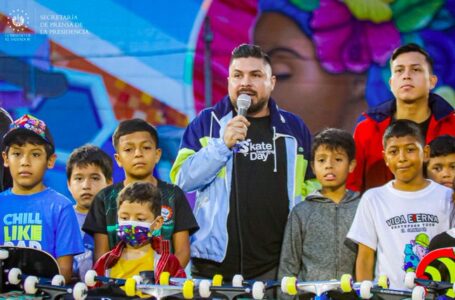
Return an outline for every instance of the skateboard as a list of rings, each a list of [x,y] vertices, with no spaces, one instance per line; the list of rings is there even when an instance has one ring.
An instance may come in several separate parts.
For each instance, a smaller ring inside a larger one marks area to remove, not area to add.
[[[412,300],[422,300],[427,294],[431,294],[435,296],[445,296],[451,298],[455,298],[455,247],[445,248],[437,249],[428,253],[426,256],[424,256],[418,265],[415,273],[411,272],[407,273],[405,277],[405,286],[413,290]]]
[[[167,272],[163,272],[160,276],[159,283],[143,283],[134,278],[127,279],[125,285],[125,291],[128,296],[134,296],[139,291],[145,294],[151,295],[157,299],[161,299],[165,297],[181,294],[184,299],[192,299],[196,296],[203,298],[210,298],[212,295],[218,297],[221,295],[229,299],[233,299],[241,295],[249,294],[255,299],[263,299],[266,288],[265,283],[258,281],[252,282],[246,281],[239,275],[234,276],[232,284],[223,284],[223,279],[221,275],[215,275],[212,280],[204,279],[171,278]]]
[[[412,292],[403,290],[391,289],[389,287],[388,280],[380,278],[377,282],[371,281],[366,280],[359,283],[354,284],[353,288],[357,295],[362,299],[370,299],[374,297],[378,299],[403,299],[412,297]],[[381,277],[386,279],[386,276]]]
[[[320,299],[330,291],[340,290],[344,293],[352,292],[353,288],[353,283],[352,276],[348,274],[343,274],[340,280],[318,281],[298,281],[296,277],[284,277],[281,281],[281,291],[286,294],[292,296],[296,295],[300,292],[309,293],[315,296],[315,299]]]
[[[85,284],[79,283],[72,287],[65,287],[65,281],[63,276],[59,274],[59,267],[57,261],[49,254],[43,251],[37,249],[22,247],[4,246],[0,246],[0,292],[2,293],[14,290],[22,287],[26,294],[35,294],[39,293],[53,299],[63,296],[70,293],[74,298],[79,300],[84,299],[87,293],[87,288]]]

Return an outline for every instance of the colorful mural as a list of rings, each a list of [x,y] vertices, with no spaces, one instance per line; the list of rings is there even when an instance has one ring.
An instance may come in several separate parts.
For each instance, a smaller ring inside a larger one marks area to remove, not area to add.
[[[391,97],[388,87],[388,59],[394,47],[411,41],[423,45],[435,59],[435,73],[440,77],[436,90],[455,105],[455,74],[451,69],[455,64],[455,0],[241,0],[186,0],[168,1],[127,0],[67,1],[45,0],[0,0],[0,105],[16,117],[28,112],[45,120],[53,132],[57,147],[58,161],[56,167],[46,176],[46,183],[68,195],[64,167],[69,153],[76,147],[88,143],[100,146],[109,153],[113,153],[110,138],[119,120],[135,117],[144,118],[158,127],[162,143],[163,157],[156,174],[166,180],[185,125],[207,105],[204,93],[204,17],[209,18],[213,39],[211,46],[212,103],[216,103],[226,92],[227,69],[231,50],[241,42],[258,43],[270,54],[278,82],[273,95],[281,106],[302,116],[314,133],[327,125],[351,130],[362,111]],[[122,170],[115,169],[115,180],[122,179]]]

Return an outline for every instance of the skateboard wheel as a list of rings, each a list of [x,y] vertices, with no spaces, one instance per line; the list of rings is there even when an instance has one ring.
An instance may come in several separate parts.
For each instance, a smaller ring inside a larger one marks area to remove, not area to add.
[[[217,287],[222,286],[223,278],[223,276],[219,274],[218,274],[214,275],[214,276],[212,280],[212,285]]]
[[[286,293],[290,295],[297,295],[297,293],[298,293],[296,284],[297,282],[297,278],[295,277],[288,277],[286,281],[285,288],[285,293]]]
[[[242,275],[238,274],[234,275],[234,276],[232,280],[232,286],[235,287],[242,287],[243,285],[243,283],[244,279]]]
[[[340,282],[340,286],[341,290],[345,293],[348,293],[352,291],[352,284],[353,286],[352,276],[349,274],[343,274],[341,277]]]
[[[191,280],[186,280],[184,283],[182,288],[182,292],[184,299],[193,299],[194,297],[194,282]]]
[[[84,277],[84,281],[85,283],[88,287],[92,287],[96,285],[96,280],[95,280],[97,275],[96,271],[92,270],[87,271],[87,272]]]
[[[63,276],[59,274],[53,277],[51,281],[51,285],[56,286],[64,286],[65,284],[65,280],[64,276]]]
[[[200,281],[199,286],[199,293],[200,297],[205,298],[209,298],[211,294],[210,288],[211,284],[210,280],[209,280],[204,279]]]
[[[37,290],[38,290],[36,286],[38,284],[39,280],[36,276],[27,276],[24,282],[24,290],[26,294],[36,294]]]
[[[136,295],[136,282],[134,278],[128,278],[125,282],[124,289],[125,287],[125,292],[127,296],[132,297]]]
[[[370,299],[373,295],[371,292],[371,290],[373,286],[373,282],[369,281],[362,281],[360,285],[360,298],[363,299]]]
[[[411,299],[414,300],[424,300],[426,295],[426,291],[424,287],[420,286],[415,286],[412,291],[412,295]]]
[[[378,281],[378,286],[382,288],[387,289],[389,288],[389,280],[387,276],[388,275],[380,275]]]
[[[81,282],[79,282],[75,284],[73,290],[73,298],[76,300],[83,300],[87,297],[88,291],[87,285]]]
[[[281,291],[282,293],[286,293],[286,287],[287,281],[289,277],[285,276],[284,276],[281,281],[281,286],[280,284]]]
[[[9,251],[7,250],[1,249],[0,252],[0,260],[6,260],[9,256]]]
[[[409,289],[413,289],[415,286],[415,281],[414,281],[416,277],[416,273],[414,272],[407,272],[405,275],[405,286]]]
[[[9,270],[8,275],[8,282],[13,285],[17,285],[20,283],[21,279],[22,272],[21,271],[19,268],[13,268]]]
[[[252,295],[253,299],[263,299],[265,294],[265,286],[264,282],[260,281],[257,281],[253,283],[252,290]]]
[[[168,272],[162,272],[159,277],[159,284],[162,285],[169,285],[170,281],[170,273]]]

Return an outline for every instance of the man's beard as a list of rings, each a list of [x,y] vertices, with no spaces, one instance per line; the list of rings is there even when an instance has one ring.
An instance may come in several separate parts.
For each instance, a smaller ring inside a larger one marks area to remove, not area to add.
[[[265,99],[259,99],[257,103],[252,103],[250,107],[248,108],[247,113],[250,114],[254,114],[260,111],[265,108],[268,104],[268,99],[264,100]]]

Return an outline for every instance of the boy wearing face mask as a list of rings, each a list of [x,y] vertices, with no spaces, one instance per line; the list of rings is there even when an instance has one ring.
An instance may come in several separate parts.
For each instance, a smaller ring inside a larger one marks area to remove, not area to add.
[[[101,257],[95,264],[94,268],[98,275],[127,279],[146,271],[153,271],[156,283],[163,271],[169,272],[171,277],[186,277],[185,273],[176,257],[170,251],[169,241],[162,240],[156,232],[160,229],[163,224],[163,218],[160,214],[161,210],[161,195],[159,190],[150,183],[142,182],[135,182],[125,187],[119,194],[117,199],[118,203],[118,235],[120,242],[110,251]]]

